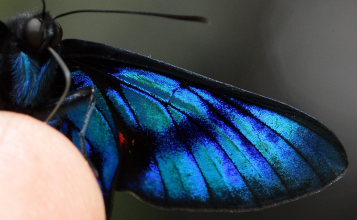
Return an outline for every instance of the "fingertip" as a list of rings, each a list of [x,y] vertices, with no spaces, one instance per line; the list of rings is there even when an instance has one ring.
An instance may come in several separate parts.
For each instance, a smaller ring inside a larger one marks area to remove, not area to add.
[[[44,123],[28,116],[9,112],[0,112],[0,219],[105,219],[105,212],[103,198],[97,182],[88,164],[84,158],[74,145],[64,136],[58,131]]]

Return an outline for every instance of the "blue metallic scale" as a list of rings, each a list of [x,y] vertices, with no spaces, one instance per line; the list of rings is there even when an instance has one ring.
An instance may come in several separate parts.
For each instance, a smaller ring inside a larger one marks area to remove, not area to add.
[[[319,169],[320,177],[324,179],[324,181],[328,181],[331,175],[340,173],[344,168],[344,162],[343,158],[336,156],[339,154],[334,147],[324,139],[320,138],[315,132],[311,131],[311,129],[305,128],[297,123],[278,114],[261,108],[257,106],[250,105],[239,102],[243,107],[250,111],[253,115],[276,131],[299,149],[301,153],[309,162],[315,169]],[[325,169],[321,169],[322,166]],[[320,152],[324,152],[323,154]]]
[[[110,145],[115,147],[114,139],[119,137],[106,134],[112,129],[114,134],[129,131],[125,137],[130,140],[130,132],[141,131],[153,138],[144,147],[153,148],[149,152],[147,165],[121,184],[127,189],[156,204],[165,206],[233,209],[247,209],[271,205],[310,192],[316,191],[331,181],[345,169],[344,155],[339,153],[333,145],[313,131],[294,121],[270,110],[255,106],[227,95],[218,96],[207,90],[193,86],[185,86],[177,80],[152,72],[129,67],[121,67],[116,72],[107,74],[115,77],[109,79],[116,87],[96,88],[97,95],[102,101],[97,103],[94,118],[89,127],[88,137],[94,151],[100,151],[104,156],[108,150],[108,164],[119,160],[119,152],[107,149]],[[75,84],[79,88],[96,84],[84,72],[78,71],[73,73]],[[116,174],[116,166],[108,165],[104,173],[103,183],[107,189]],[[111,115],[104,117],[101,112],[108,112],[108,103],[105,99],[110,101],[111,108],[115,109],[121,121],[122,126],[116,127]],[[67,118],[79,126],[84,110],[72,111]],[[108,132],[100,132],[96,133],[96,129],[108,128]]]
[[[49,87],[53,80],[56,73],[56,66],[55,62],[51,59],[47,61],[43,66],[37,61],[31,58],[26,54],[24,52],[20,52],[18,56],[12,60],[12,76],[14,80],[15,84],[12,92],[15,97],[16,95],[16,103],[21,106],[24,107],[35,105],[42,101],[46,97]]]

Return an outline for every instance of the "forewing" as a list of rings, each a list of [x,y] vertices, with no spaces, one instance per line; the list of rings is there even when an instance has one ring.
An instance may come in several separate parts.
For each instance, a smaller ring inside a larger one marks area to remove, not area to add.
[[[148,201],[161,206],[169,207],[240,210],[253,209],[272,205],[318,191],[339,178],[347,167],[347,159],[343,148],[333,133],[313,118],[287,105],[275,101],[139,55],[93,43],[74,40],[64,41],[64,53],[66,61],[74,72],[74,82],[78,83],[84,73],[92,80],[111,112],[118,130],[118,137],[122,156],[118,181],[118,189],[131,191]]]

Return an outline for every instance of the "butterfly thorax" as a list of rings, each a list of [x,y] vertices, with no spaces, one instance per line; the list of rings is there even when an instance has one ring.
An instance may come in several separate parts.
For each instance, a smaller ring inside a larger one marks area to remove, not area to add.
[[[12,74],[11,72],[12,83],[11,96],[12,102],[21,107],[33,107],[44,102],[49,95],[48,95],[50,87],[54,79],[56,71],[56,63],[51,59],[42,64],[29,56],[23,52],[20,52],[18,56],[10,61],[12,66]]]

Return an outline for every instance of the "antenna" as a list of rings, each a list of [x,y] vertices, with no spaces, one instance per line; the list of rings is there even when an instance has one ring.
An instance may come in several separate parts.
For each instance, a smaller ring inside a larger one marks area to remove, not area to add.
[[[46,12],[46,4],[45,0],[42,0],[42,14],[43,18]]]
[[[131,14],[149,16],[166,18],[171,19],[188,21],[204,23],[208,23],[208,22],[207,18],[199,16],[179,15],[168,14],[162,13],[147,12],[137,11],[117,10],[99,10],[85,9],[83,10],[76,10],[63,13],[56,16],[53,18],[56,19],[73,14],[86,13],[108,13],[127,14]]]

